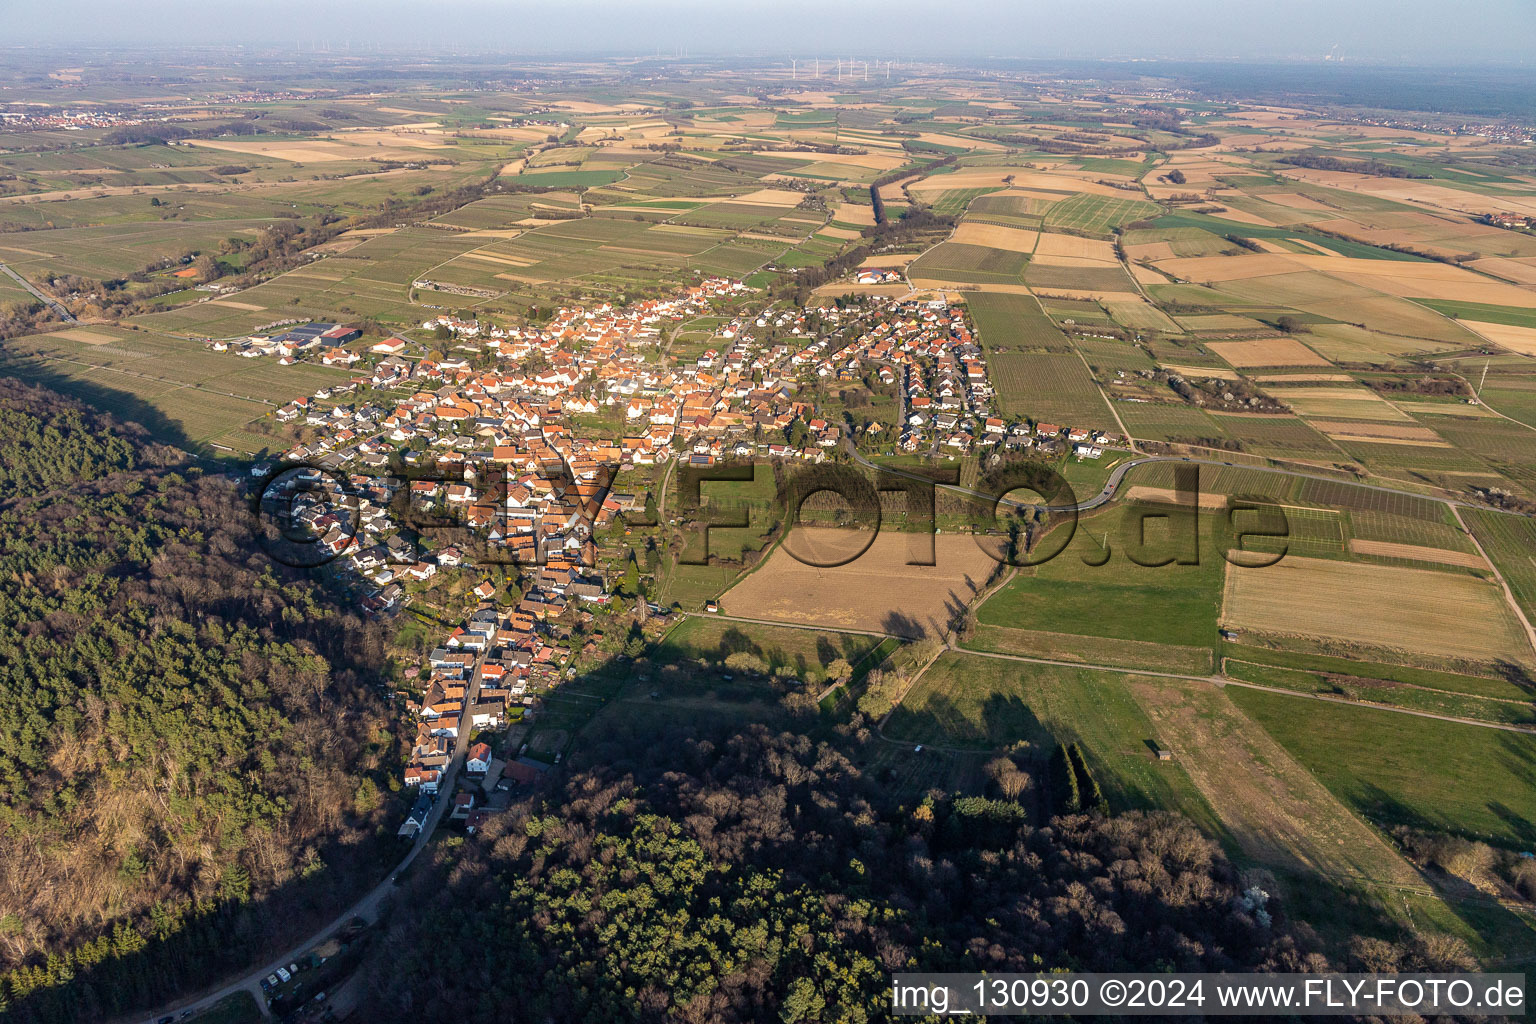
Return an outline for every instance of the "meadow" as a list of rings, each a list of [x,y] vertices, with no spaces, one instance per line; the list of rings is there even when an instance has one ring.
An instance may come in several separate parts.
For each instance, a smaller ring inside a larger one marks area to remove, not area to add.
[[[1227,695],[1349,806],[1380,826],[1406,825],[1468,836],[1519,849],[1529,849],[1536,840],[1536,790],[1528,784],[1536,765],[1536,737],[1397,714],[1375,709],[1350,707],[1231,687]],[[1433,771],[1424,771],[1426,757],[1432,758]]]

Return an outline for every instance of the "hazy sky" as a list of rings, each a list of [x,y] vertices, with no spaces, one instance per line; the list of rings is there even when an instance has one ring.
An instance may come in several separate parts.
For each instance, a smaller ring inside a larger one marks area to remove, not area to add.
[[[212,4],[202,0],[0,0],[0,43],[173,44],[325,45],[401,49],[418,46],[518,53],[650,52],[686,46],[696,54],[749,54],[770,57],[845,54],[862,55],[1036,57],[1321,57],[1337,44],[1347,57],[1473,66],[1487,60],[1536,62],[1536,0],[1006,0],[778,0],[745,6],[735,0],[322,0],[259,0],[246,4]]]

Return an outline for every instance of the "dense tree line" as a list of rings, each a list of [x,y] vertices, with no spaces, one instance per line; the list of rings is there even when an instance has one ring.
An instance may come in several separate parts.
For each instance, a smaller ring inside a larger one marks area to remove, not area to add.
[[[999,778],[1000,796],[934,794],[905,807],[857,767],[841,737],[822,742],[768,728],[634,720],[628,716],[595,741],[587,759],[552,792],[493,818],[480,835],[417,879],[368,978],[364,1018],[462,1019],[491,1008],[508,1020],[861,1021],[884,1019],[889,972],[901,970],[1311,970],[1325,965],[1290,937],[1277,907],[1245,905],[1235,870],[1186,819],[1164,813],[1068,814],[1036,823]],[[1069,777],[1078,758],[1063,754]],[[1083,764],[1084,788],[1096,792]]]
[[[381,796],[394,746],[374,683],[382,671],[382,636],[331,604],[307,581],[281,577],[252,537],[248,515],[229,481],[199,472],[179,452],[149,443],[141,430],[92,414],[53,393],[0,378],[0,750],[0,997],[19,1020],[95,1020],[206,981],[280,942],[376,876],[388,810]]]
[[[863,228],[862,235],[866,242],[825,262],[821,265],[802,268],[792,277],[787,278],[776,287],[775,295],[801,305],[807,304],[814,289],[853,272],[879,247],[902,245],[930,236],[947,233],[954,227],[954,218],[936,214],[927,208],[914,206],[907,208],[897,220],[883,219],[874,226]]]
[[[887,218],[880,192],[881,187],[909,177],[931,174],[940,168],[956,163],[959,154],[950,154],[914,167],[909,166],[892,171],[875,179],[868,187],[877,227],[886,223]]]
[[[1382,177],[1399,178],[1428,179],[1431,175],[1413,172],[1403,167],[1375,160],[1353,161],[1315,154],[1296,154],[1283,157],[1277,162],[1284,164],[1312,169],[1348,172]]]

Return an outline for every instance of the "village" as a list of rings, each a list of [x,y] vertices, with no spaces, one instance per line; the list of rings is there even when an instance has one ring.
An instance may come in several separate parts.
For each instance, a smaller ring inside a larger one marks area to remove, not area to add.
[[[279,466],[304,465],[268,499],[285,496],[295,524],[308,531],[366,613],[392,616],[443,573],[461,570],[483,577],[470,590],[473,605],[420,665],[406,669],[405,708],[417,724],[401,783],[418,797],[398,832],[408,839],[432,828],[439,794],[451,793],[450,817],[471,830],[507,801],[510,786],[536,784],[552,764],[504,747],[498,757],[487,737],[537,715],[538,696],[575,674],[570,618],[589,626],[616,594],[614,559],[599,552],[599,536],[643,501],[614,487],[619,472],[638,472],[664,487],[668,463],[696,466],[756,460],[826,461],[852,451],[958,457],[990,452],[1098,459],[1113,438],[1078,428],[997,417],[983,349],[962,306],[945,299],[867,296],[840,306],[751,308],[753,291],[738,281],[710,277],[669,299],[559,309],[547,322],[516,327],[441,313],[420,324],[431,343],[395,336],[369,343],[355,327],[332,323],[277,323],[243,341],[210,343],[219,352],[347,366],[371,362],[367,375],[321,389],[274,411],[275,422],[304,430],[309,439],[252,468],[256,478]],[[862,382],[893,396],[895,414],[836,417],[815,402],[816,387]],[[670,358],[667,329],[706,312],[717,314],[712,341],[692,358]],[[422,516],[449,517],[464,529],[465,541],[428,547],[405,526]],[[529,570],[511,596],[483,570],[471,547]],[[643,616],[663,620],[674,611],[642,600]],[[453,767],[461,762],[469,783],[454,791]],[[610,437],[593,423],[619,424]]]

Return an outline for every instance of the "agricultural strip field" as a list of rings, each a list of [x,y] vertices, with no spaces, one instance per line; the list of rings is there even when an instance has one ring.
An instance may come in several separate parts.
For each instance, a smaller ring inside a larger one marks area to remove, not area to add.
[[[1086,194],[1079,194],[1052,204],[1045,213],[1044,222],[1047,227],[1066,228],[1102,235],[1108,235],[1113,227],[1156,216],[1161,209],[1151,202]]]
[[[976,615],[980,625],[1003,628],[1003,633],[979,632],[974,642],[977,647],[1010,640],[1009,631],[1039,631],[1133,642],[1108,651],[1115,662],[1134,657],[1137,667],[1165,667],[1177,671],[1210,671],[1210,652],[1216,642],[1223,560],[1214,545],[1214,517],[1182,513],[1178,519],[1159,518],[1160,508],[1132,504],[1082,521],[1067,548],[1037,567],[1023,569],[981,606]],[[1031,557],[1042,558],[1059,546],[1059,530],[1039,541]],[[1199,564],[1143,565],[1131,560],[1155,563],[1170,555],[1198,557]],[[1001,645],[998,651],[1031,653]],[[1102,560],[1107,545],[1110,559]]]
[[[999,404],[1004,414],[1011,417],[1025,416],[1036,422],[1048,422],[1071,426],[1113,430],[1115,424],[1104,398],[1087,367],[1077,354],[1009,352],[991,359],[991,368],[995,376]]]
[[[1475,509],[1468,509],[1461,512],[1463,518],[1496,566],[1529,620],[1536,622],[1536,522],[1528,518]]]
[[[1024,253],[959,242],[942,242],[908,266],[908,278],[968,284],[1021,284],[1028,256]]]
[[[1536,791],[1529,783],[1536,770],[1536,737],[1364,708],[1307,700],[1229,686],[1226,694],[1344,802],[1383,827],[1402,825],[1448,831],[1528,850],[1536,841]],[[1427,758],[1435,765],[1435,771],[1423,771]]]
[[[1266,568],[1228,567],[1222,624],[1237,629],[1300,637],[1318,637],[1441,658],[1486,662],[1506,661],[1530,665],[1533,656],[1524,633],[1496,585],[1474,577],[1429,570],[1289,556]],[[1464,622],[1477,622],[1478,629],[1467,629]]]

